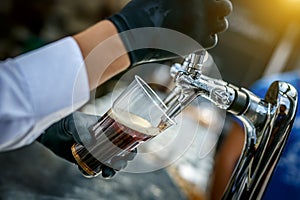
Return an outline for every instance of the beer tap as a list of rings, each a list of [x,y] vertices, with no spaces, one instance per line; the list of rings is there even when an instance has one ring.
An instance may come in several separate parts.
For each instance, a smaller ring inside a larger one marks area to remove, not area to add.
[[[167,96],[164,101],[168,108],[166,111],[171,118],[174,118],[195,99],[200,96],[205,98],[212,102],[218,107],[236,116],[241,120],[244,126],[245,134],[245,141],[243,151],[229,184],[224,194],[223,199],[254,199],[261,198],[287,141],[296,114],[297,104],[297,91],[293,86],[285,82],[277,81],[272,83],[267,92],[264,99],[258,97],[248,90],[244,88],[240,88],[219,79],[208,77],[202,73],[202,68],[206,65],[209,55],[206,50],[201,50],[187,56],[182,64],[175,63],[171,66],[170,73],[174,80],[175,86]],[[280,121],[276,120],[280,112],[281,107],[285,107],[286,118]]]

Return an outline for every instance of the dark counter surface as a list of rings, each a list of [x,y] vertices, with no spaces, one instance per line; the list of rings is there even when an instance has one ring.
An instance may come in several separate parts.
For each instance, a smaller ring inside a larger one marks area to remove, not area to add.
[[[138,174],[126,173],[119,173],[113,179],[107,180],[98,177],[90,179],[83,177],[74,165],[63,160],[53,154],[39,144],[35,143],[24,148],[9,152],[0,153],[0,168],[1,172],[0,181],[0,200],[16,200],[20,199],[25,200],[36,200],[74,199],[93,200],[97,199],[124,200],[130,199],[131,200],[139,199],[148,200],[163,200],[167,199],[178,200],[182,200],[187,199],[174,182],[165,169],[149,173]]]

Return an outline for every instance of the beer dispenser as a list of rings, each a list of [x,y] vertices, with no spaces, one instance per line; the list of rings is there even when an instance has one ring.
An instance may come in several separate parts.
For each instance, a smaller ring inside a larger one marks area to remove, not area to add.
[[[248,90],[244,88],[240,88],[219,79],[210,78],[202,73],[202,68],[206,65],[208,54],[206,50],[201,50],[187,56],[181,64],[173,64],[170,69],[170,73],[174,80],[175,86],[167,96],[164,101],[168,108],[167,113],[172,119],[177,115],[196,98],[200,96],[205,98],[212,102],[218,107],[234,115],[241,120],[244,126],[245,134],[245,141],[243,151],[234,173],[232,174],[230,182],[224,194],[223,199],[254,199],[261,198],[265,190],[286,143],[296,114],[297,104],[297,91],[293,86],[285,82],[277,81],[272,83],[267,92],[264,99],[258,97]],[[281,105],[285,105],[287,111],[287,115],[284,121],[278,122],[276,120]]]

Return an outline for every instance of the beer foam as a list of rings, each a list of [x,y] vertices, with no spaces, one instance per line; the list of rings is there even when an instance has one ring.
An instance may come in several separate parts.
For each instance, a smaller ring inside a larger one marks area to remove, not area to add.
[[[111,111],[109,114],[109,116],[121,124],[128,127],[129,128],[141,133],[149,135],[154,136],[160,133],[160,129],[157,127],[153,127],[150,122],[136,115],[125,111],[120,109],[111,109]]]

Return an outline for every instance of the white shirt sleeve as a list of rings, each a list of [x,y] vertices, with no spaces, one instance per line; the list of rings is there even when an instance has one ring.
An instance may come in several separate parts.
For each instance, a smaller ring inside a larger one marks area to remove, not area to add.
[[[24,146],[33,142],[48,126],[76,110],[89,100],[89,89],[87,76],[81,52],[75,40],[71,37],[67,37],[38,49],[14,58],[0,62],[0,151],[10,150]]]

